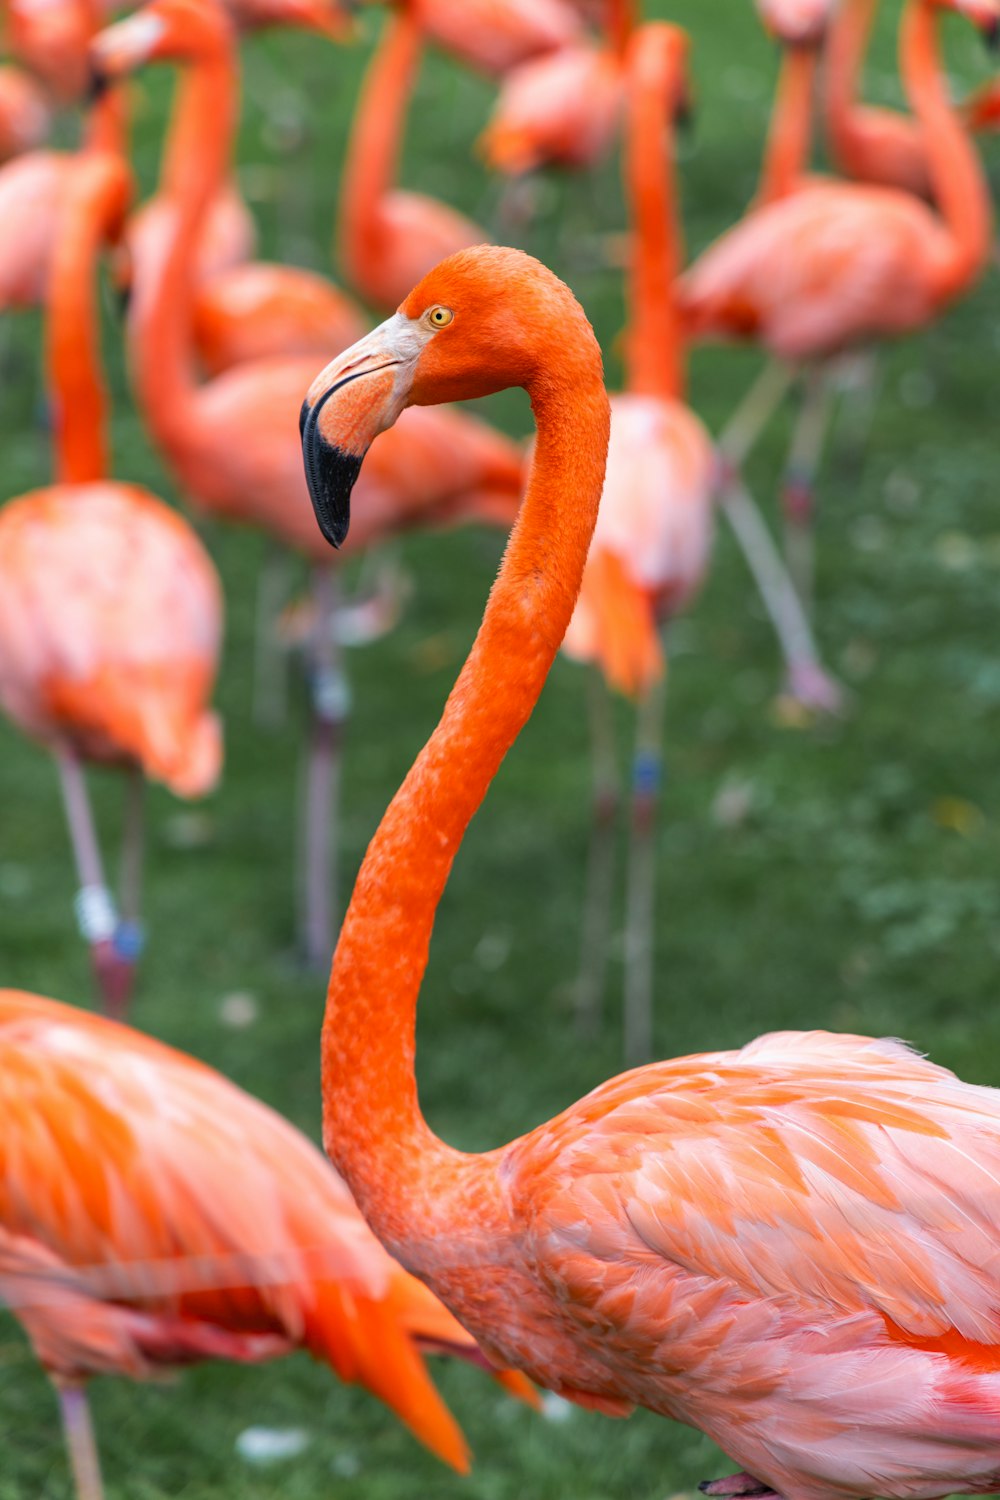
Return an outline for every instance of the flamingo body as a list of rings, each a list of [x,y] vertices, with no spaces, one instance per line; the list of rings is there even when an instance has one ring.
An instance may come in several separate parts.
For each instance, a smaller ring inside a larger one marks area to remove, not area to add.
[[[585,167],[599,160],[610,147],[620,117],[623,89],[622,61],[613,50],[590,45],[577,45],[524,64],[506,76],[493,115],[480,141],[490,167],[513,176],[544,166]]]
[[[766,205],[728,231],[705,252],[679,283],[679,303],[692,337],[756,340],[773,353],[788,359],[824,357],[871,338],[901,335],[925,325],[951,298],[949,235],[939,218],[909,194],[859,184],[809,184],[793,197]]]
[[[414,0],[414,13],[427,36],[465,62],[491,75],[501,75],[530,59],[572,44],[581,38],[582,28],[578,17],[565,0]]]
[[[0,221],[5,227],[3,242],[0,246],[0,310],[22,309],[43,303],[51,259],[51,250],[67,181],[72,168],[72,158],[59,152],[35,150],[16,157],[0,168]]]
[[[200,283],[194,306],[193,340],[203,367],[210,376],[249,360],[317,353],[347,346],[360,336],[366,324],[358,308],[326,278],[300,268],[257,262],[233,266]]]
[[[221,763],[221,734],[216,716],[208,709],[221,633],[221,595],[215,571],[197,537],[180,517],[140,487],[108,481],[52,486],[8,503],[0,516],[0,705],[28,733],[48,743],[69,742],[84,759],[138,762],[147,776],[162,781],[182,795],[199,795],[216,783]]]
[[[838,171],[857,180],[898,189],[930,201],[934,195],[927,153],[919,123],[897,111],[878,107],[857,105],[852,109],[848,125],[841,128],[828,121],[828,138]]]
[[[27,150],[37,147],[47,137],[51,124],[51,115],[43,93],[27,74],[14,67],[2,66],[0,70],[0,162]]]
[[[199,232],[193,272],[196,281],[204,283],[248,260],[256,245],[256,231],[253,219],[246,204],[233,184],[227,183],[222,186],[207,209]],[[172,208],[166,194],[157,193],[132,215],[127,228],[126,239],[135,278],[140,278],[162,255],[171,231]]]
[[[682,403],[647,395],[624,394],[611,397],[612,420],[605,487],[578,603],[564,639],[564,651],[574,659],[599,662],[610,684],[631,696],[641,693],[662,668],[658,623],[683,609],[696,593],[707,570],[711,544],[715,461],[711,440],[699,419]]]
[[[344,256],[352,282],[372,305],[393,308],[397,306],[415,282],[442,259],[455,251],[484,242],[485,232],[464,215],[441,201],[427,195],[395,189],[382,197],[357,246]]]
[[[0,1152],[0,1299],[13,1307],[50,1375],[72,1383],[101,1372],[146,1379],[162,1368],[210,1358],[260,1361],[304,1347],[341,1376],[374,1390],[435,1452],[461,1467],[468,1466],[464,1440],[428,1378],[419,1348],[434,1345],[475,1356],[473,1342],[428,1291],[393,1262],[370,1233],[345,1186],[313,1146],[279,1116],[202,1064],[124,1026],[33,995],[0,990],[0,1105],[5,1123]]]

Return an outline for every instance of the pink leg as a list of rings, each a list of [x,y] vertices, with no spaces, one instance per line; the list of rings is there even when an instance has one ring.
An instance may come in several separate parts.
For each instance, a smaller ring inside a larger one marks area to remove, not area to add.
[[[81,1386],[61,1385],[56,1386],[65,1437],[78,1500],[103,1500],[103,1489],[98,1456],[86,1393]]]
[[[807,371],[805,393],[786,467],[782,495],[785,526],[785,551],[788,568],[806,612],[811,612],[814,592],[814,549],[815,480],[821,459],[824,439],[828,425],[831,395],[828,371],[819,367]]]
[[[74,752],[65,746],[56,753],[56,757],[80,886],[75,901],[77,920],[81,934],[90,947],[92,963],[104,1011],[110,1015],[120,1014],[130,986],[132,964],[123,962],[116,950],[114,938],[119,924],[114,901],[106,883],[82,767]]]
[[[333,923],[337,898],[336,870],[341,752],[348,707],[348,692],[335,625],[337,605],[336,581],[330,569],[317,569],[313,576],[314,610],[314,634],[310,666],[312,710],[304,811],[301,940],[307,965],[320,971],[327,968],[334,950]]]
[[[723,1500],[781,1500],[781,1498],[765,1484],[744,1471],[717,1480],[701,1482],[698,1486],[699,1491],[709,1496],[719,1497]]]
[[[591,837],[587,871],[580,965],[576,991],[575,1019],[579,1034],[593,1039],[599,1034],[606,979],[613,889],[616,828],[620,797],[620,788],[614,741],[614,727],[610,695],[598,669],[589,669],[588,687],[593,775],[593,803]]]
[[[662,775],[662,738],[666,677],[653,685],[638,706],[636,742],[633,769],[631,826],[627,875],[624,1008],[624,1055],[627,1068],[641,1065],[651,1060],[653,1049],[654,997],[653,969],[657,816]]]

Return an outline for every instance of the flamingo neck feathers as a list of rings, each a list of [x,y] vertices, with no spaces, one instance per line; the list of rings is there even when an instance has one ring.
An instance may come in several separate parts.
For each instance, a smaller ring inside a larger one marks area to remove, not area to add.
[[[409,2],[390,15],[366,76],[352,126],[342,183],[340,225],[343,260],[352,280],[357,280],[356,270],[381,252],[380,233],[380,205],[395,184],[402,134],[420,52],[420,31]]]
[[[155,260],[137,285],[129,320],[130,344],[138,397],[156,440],[169,449],[190,431],[195,417],[198,386],[193,365],[192,328],[197,248],[206,213],[221,186],[229,161],[237,107],[237,87],[234,54],[221,40],[216,48],[183,63],[165,158],[172,161],[183,146],[186,164],[184,174],[166,193],[168,219],[167,232],[157,248]]]
[[[810,44],[785,46],[756,203],[761,206],[786,198],[800,186],[808,169],[812,140],[812,114],[818,49]]]
[[[103,153],[81,152],[76,159],[54,242],[46,327],[46,363],[53,406],[56,480],[61,483],[82,484],[104,479],[108,471],[107,432],[107,396],[101,365],[95,277],[98,254],[116,216],[123,216],[128,185],[126,169],[120,158]]]
[[[868,46],[875,13],[875,0],[844,0],[833,17],[827,46],[824,75],[824,94],[826,125],[831,142],[841,154],[848,154],[855,138],[855,113],[858,107],[858,84]]]
[[[950,101],[940,65],[937,30],[939,21],[932,0],[909,0],[903,19],[901,61],[905,88],[910,103],[923,128],[933,194],[951,241],[950,253],[939,274],[938,295],[943,302],[963,291],[986,265],[991,251],[992,215],[985,179],[974,147]]]
[[[678,400],[685,394],[684,346],[674,290],[684,254],[678,213],[672,104],[674,78],[658,26],[650,25],[637,32],[628,79],[628,112],[625,171],[634,229],[629,280],[629,322],[625,339],[626,387],[630,393]]]
[[[108,88],[91,109],[87,120],[84,138],[85,151],[103,152],[124,157],[126,153],[126,126],[127,120],[124,87]]]
[[[603,486],[610,417],[597,342],[577,307],[578,327],[542,330],[539,336],[550,351],[548,368],[527,384],[537,424],[537,443],[527,491],[472,650],[448,699],[440,722],[393,800],[367,851],[342,928],[331,975],[322,1041],[324,1144],[379,1238],[417,1275],[434,1264],[434,1244],[413,1236],[414,1225],[441,1226],[464,1191],[475,1201],[476,1223],[504,1216],[489,1194],[487,1158],[460,1154],[432,1135],[419,1110],[414,1068],[416,1008],[437,909],[464,832],[537,700],[575,605]]]
[[[609,46],[623,61],[627,52],[635,29],[634,0],[605,0],[608,7],[606,33]]]

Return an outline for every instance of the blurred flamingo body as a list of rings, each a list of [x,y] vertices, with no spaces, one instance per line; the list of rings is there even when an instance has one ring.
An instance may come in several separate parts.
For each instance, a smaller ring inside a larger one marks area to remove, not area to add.
[[[566,0],[413,0],[416,18],[423,33],[462,61],[490,75],[502,75],[530,59],[572,44],[580,39],[582,32],[580,21]]]
[[[324,964],[333,944],[334,868],[329,849],[335,814],[338,756],[346,714],[346,685],[332,639],[333,587],[329,551],[314,527],[295,435],[302,391],[315,368],[315,359],[298,355],[248,360],[199,385],[193,376],[191,355],[192,257],[205,207],[213,198],[228,163],[235,106],[231,24],[213,0],[161,0],[104,33],[95,44],[96,61],[110,77],[130,71],[155,57],[174,58],[183,64],[181,116],[200,141],[182,186],[170,201],[170,230],[151,269],[137,282],[128,324],[136,396],[156,443],[192,502],[217,516],[262,527],[270,537],[302,553],[314,566],[315,630],[310,663],[313,717],[304,815],[301,936],[308,961]],[[372,543],[404,527],[477,518],[509,525],[517,509],[524,462],[519,447],[458,412],[414,413],[384,446],[370,483],[372,520],[359,540]]]
[[[389,1257],[368,1229],[344,1185],[313,1145],[282,1118],[205,1065],[129,1028],[35,995],[0,989],[0,1098],[4,1121],[0,1199],[0,1301],[12,1308],[59,1393],[81,1500],[97,1500],[101,1488],[83,1392],[93,1374],[148,1379],[169,1368],[213,1358],[257,1363],[304,1348],[344,1380],[367,1387],[443,1460],[464,1471],[469,1457],[461,1433],[426,1373],[423,1352],[441,1350],[484,1363],[472,1340],[430,1292]]]
[[[406,402],[479,395],[522,380],[535,410],[539,437],[527,495],[478,635],[438,724],[385,814],[363,861],[332,966],[322,1041],[325,1145],[379,1238],[453,1310],[490,1356],[585,1407],[624,1417],[638,1404],[703,1430],[746,1470],[705,1487],[710,1495],[845,1500],[876,1494],[914,1500],[996,1488],[1000,1350],[996,1255],[1000,1218],[1000,1091],[968,1085],[896,1042],[824,1033],[773,1033],[743,1048],[654,1064],[619,1076],[512,1143],[476,1156],[454,1149],[433,1134],[420,1111],[414,1068],[416,1011],[437,909],[466,829],[538,697],[573,607],[598,511],[610,417],[596,344],[578,304],[546,269],[517,252],[483,247],[448,260],[415,289],[395,318],[320,373],[307,395],[303,445],[320,517],[346,514],[348,467]]]
[[[0,162],[39,146],[46,138],[51,127],[51,113],[43,93],[36,83],[20,69],[8,66],[0,66]]]
[[[549,166],[584,168],[597,163],[608,151],[618,128],[623,100],[625,56],[633,27],[633,0],[608,0],[604,39],[600,45],[583,39],[550,55],[527,62],[505,76],[492,116],[479,142],[489,167],[511,177]]]
[[[107,891],[81,770],[82,761],[110,762],[166,784],[181,795],[194,796],[210,790],[220,773],[221,743],[218,722],[209,709],[221,633],[221,595],[214,568],[190,526],[147,491],[105,478],[105,394],[100,377],[94,279],[101,242],[120,231],[130,187],[121,158],[91,148],[76,156],[62,206],[49,299],[47,360],[52,394],[58,483],[11,501],[0,514],[0,704],[23,730],[52,747],[59,765],[81,888],[77,916],[90,947],[105,1004],[120,1010],[127,1002],[136,955],[140,808],[132,795],[127,825],[122,917]]]
[[[348,279],[371,305],[393,310],[421,277],[447,255],[488,238],[484,231],[446,204],[422,194],[401,191],[394,185],[407,108],[420,55],[420,31],[417,0],[404,0],[389,18],[365,79],[349,137],[341,190],[338,233],[340,258]],[[331,340],[326,350],[344,347],[360,336],[360,330],[341,344]]]

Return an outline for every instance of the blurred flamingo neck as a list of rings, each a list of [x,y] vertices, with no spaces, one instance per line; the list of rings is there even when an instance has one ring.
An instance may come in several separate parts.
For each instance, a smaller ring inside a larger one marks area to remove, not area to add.
[[[344,259],[353,280],[353,266],[380,253],[380,205],[395,184],[402,135],[420,52],[420,30],[409,4],[404,4],[390,16],[365,78],[350,137],[343,176],[340,203],[340,231]]]
[[[834,145],[848,150],[853,137],[854,112],[858,104],[859,81],[868,46],[875,13],[876,0],[843,0],[833,18],[827,44],[824,69],[824,95],[827,126]]]
[[[909,0],[903,18],[900,60],[908,99],[923,128],[931,182],[940,213],[952,236],[951,262],[944,269],[939,290],[942,296],[956,295],[985,267],[991,250],[992,216],[987,186],[976,152],[950,101],[940,65],[937,34],[938,18],[931,0]]]
[[[635,17],[634,12],[635,0],[606,0],[608,8],[607,17],[607,37],[609,45],[623,59],[635,28]]]
[[[147,274],[139,278],[129,319],[130,346],[139,399],[158,442],[166,444],[189,423],[198,388],[193,366],[192,315],[196,276],[196,256],[205,214],[220,189],[229,161],[237,108],[237,91],[233,58],[222,51],[185,63],[171,124],[166,156],[173,159],[181,145],[188,154],[184,173],[165,197],[167,231]]]
[[[812,140],[812,116],[817,57],[817,50],[811,44],[785,47],[757,198],[758,205],[766,205],[788,196],[800,186],[808,169]]]
[[[107,477],[108,468],[107,435],[107,397],[101,365],[96,289],[97,260],[115,215],[120,219],[124,211],[127,174],[119,158],[83,152],[76,159],[54,243],[46,326],[46,363],[53,410],[56,481],[81,485]]]
[[[628,118],[625,169],[634,229],[629,282],[630,317],[625,340],[626,386],[630,392],[680,400],[685,384],[682,332],[675,301],[675,286],[683,256],[677,201],[674,130],[671,101],[677,92],[672,67],[659,46],[654,28],[642,33],[628,77]]]
[[[568,624],[578,592],[602,491],[610,416],[597,347],[589,331],[571,346],[565,326],[551,331],[550,346],[555,367],[530,390],[539,433],[528,489],[477,637],[436,729],[388,809],[368,849],[343,926],[333,964],[322,1041],[325,1146],[380,1238],[416,1269],[419,1255],[406,1241],[406,1221],[416,1204],[434,1202],[434,1181],[452,1182],[482,1159],[463,1157],[433,1136],[420,1114],[414,1073],[416,1008],[437,908],[462,837],[508,750],[531,713]]]
[[[127,149],[126,129],[127,117],[124,85],[108,89],[91,109],[87,121],[84,136],[84,150],[104,152],[125,156]]]

